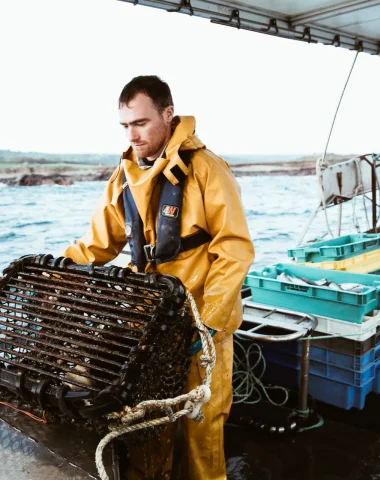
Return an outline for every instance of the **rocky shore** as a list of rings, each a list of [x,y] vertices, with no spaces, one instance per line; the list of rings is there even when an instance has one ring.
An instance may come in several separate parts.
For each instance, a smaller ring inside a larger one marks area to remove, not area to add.
[[[28,186],[45,185],[43,184],[71,185],[75,182],[86,181],[104,181],[109,179],[114,169],[112,168],[97,168],[92,171],[92,173],[88,172],[81,172],[68,170],[67,172],[58,173],[53,170],[45,169],[41,172],[30,172],[24,171],[9,173],[2,173],[0,170],[0,182],[9,186]]]
[[[105,181],[109,179],[116,166],[95,166],[89,165],[79,168],[75,165],[71,165],[55,167],[54,165],[38,165],[34,166],[24,165],[20,165],[14,168],[6,168],[0,169],[0,183],[12,186],[30,186],[47,184],[70,185],[75,182],[86,181]],[[281,162],[231,164],[230,167],[235,176],[281,175],[300,176],[315,175],[315,167],[318,156],[311,156],[291,161]],[[335,163],[347,160],[353,156],[331,155],[328,159],[330,163]]]
[[[270,164],[260,164],[240,165],[236,165],[230,167],[235,176],[246,176],[269,175],[306,176],[315,175],[316,171],[315,166],[315,161],[313,164],[305,165],[297,165],[293,166],[286,163]]]

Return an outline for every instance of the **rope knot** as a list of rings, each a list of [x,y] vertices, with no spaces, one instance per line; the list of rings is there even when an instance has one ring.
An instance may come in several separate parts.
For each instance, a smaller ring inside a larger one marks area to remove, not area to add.
[[[114,412],[110,413],[105,416],[107,420],[120,420],[122,418],[123,414],[122,412]]]
[[[200,410],[203,405],[208,402],[211,396],[211,391],[209,385],[202,385],[196,388],[196,397],[193,399],[186,402],[184,406],[184,409],[188,410],[187,417],[196,421],[197,417],[202,418],[198,416],[201,414]],[[199,420],[202,421],[204,420]]]
[[[323,157],[321,157],[317,159],[317,166],[318,166],[320,171],[322,172],[329,166],[328,161]]]
[[[165,404],[163,408],[166,413],[168,417],[170,422],[174,423],[176,421],[176,417],[171,406]]]
[[[205,355],[201,355],[200,358],[200,366],[201,368],[205,368],[209,365],[211,364],[212,360],[213,359],[209,356]]]

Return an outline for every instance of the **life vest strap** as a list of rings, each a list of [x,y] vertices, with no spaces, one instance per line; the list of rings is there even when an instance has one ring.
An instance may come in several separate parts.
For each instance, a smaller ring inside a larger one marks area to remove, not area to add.
[[[198,247],[210,241],[212,237],[204,230],[201,230],[196,233],[187,237],[181,238],[181,247],[180,252],[187,251]],[[143,247],[145,255],[147,262],[153,262],[156,260],[155,253],[155,244],[148,244]]]

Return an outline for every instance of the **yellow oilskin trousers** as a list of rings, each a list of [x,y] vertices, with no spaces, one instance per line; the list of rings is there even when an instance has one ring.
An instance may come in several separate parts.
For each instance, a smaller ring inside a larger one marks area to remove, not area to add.
[[[225,480],[226,476],[223,437],[223,428],[231,407],[232,397],[233,337],[229,336],[222,341],[215,344],[217,362],[213,370],[210,401],[201,408],[206,419],[201,423],[197,423],[185,417],[179,420],[182,424],[183,435],[181,441],[179,465],[173,465],[173,450],[177,427],[177,422],[171,424],[154,440],[149,442],[142,446],[131,448],[129,460],[130,464],[127,476],[127,480],[139,480],[143,479],[156,480],[162,479],[189,480]],[[193,358],[185,393],[199,385],[204,375],[204,370],[198,365],[201,352]]]
[[[93,215],[89,231],[74,245],[67,248],[64,255],[81,264],[92,263],[102,265],[111,261],[119,254],[126,244],[125,219],[122,195],[123,188],[130,189],[143,224],[146,244],[155,244],[159,199],[159,179],[162,174],[174,185],[179,184],[175,174],[179,168],[186,177],[183,190],[183,206],[181,220],[181,237],[185,238],[203,230],[210,235],[212,241],[191,250],[180,252],[174,260],[158,265],[152,262],[147,263],[145,271],[173,275],[179,278],[194,297],[203,323],[217,332],[214,338],[217,356],[212,381],[212,398],[203,408],[206,420],[201,425],[186,419],[183,423],[183,433],[186,445],[183,461],[187,464],[178,478],[210,480],[226,478],[223,447],[223,426],[231,405],[232,359],[232,333],[241,325],[242,317],[240,289],[254,258],[254,251],[240,197],[240,188],[227,163],[205,147],[195,134],[195,117],[180,117],[180,122],[174,131],[165,151],[165,156],[158,158],[150,169],[140,170],[133,149],[124,152],[122,166],[127,182],[127,187],[123,182],[119,169],[115,170]],[[162,471],[170,471],[174,426],[170,425],[160,439],[132,452],[130,478],[166,478],[161,476]],[[184,393],[200,384],[200,369],[194,357],[187,386]],[[187,165],[181,160],[180,151],[192,150],[191,162]],[[144,467],[150,465],[144,474]]]

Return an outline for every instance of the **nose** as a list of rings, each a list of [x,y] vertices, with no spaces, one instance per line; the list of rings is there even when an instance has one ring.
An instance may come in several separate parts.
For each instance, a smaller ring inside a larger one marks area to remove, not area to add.
[[[127,133],[128,138],[130,143],[138,143],[139,137],[138,129],[135,126],[131,125],[133,126],[129,126]]]

